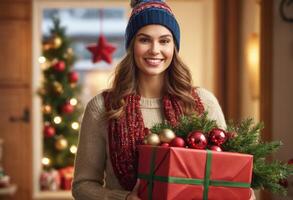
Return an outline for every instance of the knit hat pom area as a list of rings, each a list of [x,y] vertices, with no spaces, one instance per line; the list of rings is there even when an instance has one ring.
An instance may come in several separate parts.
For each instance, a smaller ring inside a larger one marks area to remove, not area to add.
[[[126,50],[129,46],[130,42],[133,38],[139,29],[147,25],[155,24],[164,26],[169,29],[172,33],[178,52],[180,47],[180,28],[178,23],[172,11],[169,7],[164,0],[131,0],[131,4],[130,4],[133,9],[129,20],[126,29],[125,36],[126,42],[125,44]]]
[[[131,8],[133,8],[137,6],[137,5],[143,2],[165,2],[165,0],[131,0],[131,4],[130,2]]]

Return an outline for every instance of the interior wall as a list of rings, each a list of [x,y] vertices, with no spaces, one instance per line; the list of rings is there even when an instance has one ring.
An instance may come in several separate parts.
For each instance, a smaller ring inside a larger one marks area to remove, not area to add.
[[[214,7],[213,0],[189,0],[183,1],[173,0],[169,0],[168,3],[172,10],[175,14],[177,20],[180,26],[181,32],[181,41],[179,54],[190,69],[192,74],[193,80],[194,85],[206,88],[214,92],[213,71],[214,64],[213,61],[213,43],[214,45],[213,36],[213,31],[214,24],[213,17],[213,13]]]
[[[241,76],[241,118],[253,117],[257,121],[259,121],[259,95],[255,96],[253,90],[257,89],[257,86],[253,84],[252,78],[253,78],[249,72],[249,64],[247,58],[247,51],[249,40],[254,32],[259,36],[260,30],[260,5],[254,0],[243,0],[241,6],[242,10],[241,11],[241,43],[240,54]]]
[[[282,20],[279,14],[279,5],[282,0],[275,0],[274,3],[274,11],[273,34],[273,40],[274,38],[273,47],[273,89],[272,87],[273,95],[273,114],[272,118],[273,120],[272,129],[273,140],[281,140],[284,144],[275,157],[281,160],[287,162],[288,160],[293,158],[293,149],[292,145],[293,141],[293,131],[292,127],[293,117],[293,108],[292,104],[293,100],[293,85],[292,81],[293,69],[293,23],[289,23]],[[289,190],[288,197],[274,197],[274,199],[281,199],[285,200],[293,199],[293,177],[290,177],[289,184]],[[293,7],[291,4],[291,12]]]

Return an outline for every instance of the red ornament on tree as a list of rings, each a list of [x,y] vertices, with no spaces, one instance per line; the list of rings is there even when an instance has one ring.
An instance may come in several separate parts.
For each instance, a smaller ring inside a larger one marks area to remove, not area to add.
[[[77,82],[79,77],[77,72],[73,71],[68,74],[68,79],[70,83],[76,83]]]
[[[180,137],[176,137],[170,142],[170,146],[175,147],[185,147],[185,143],[184,139],[183,139]]]
[[[104,35],[102,34],[101,34],[98,39],[98,43],[96,44],[87,46],[87,49],[93,54],[92,61],[94,63],[96,63],[102,60],[110,64],[112,63],[112,55],[113,53],[116,49],[117,48],[108,43]]]
[[[53,126],[49,125],[45,125],[44,128],[43,133],[44,131],[44,136],[47,138],[53,137],[55,134],[55,128]]]
[[[212,143],[219,146],[223,144],[224,143],[226,139],[226,135],[224,131],[224,130],[217,128],[213,129],[212,129],[209,134],[209,138]]]
[[[53,69],[58,72],[63,72],[65,69],[65,62],[63,61],[59,61],[53,65]]]
[[[190,133],[189,133],[187,137],[187,143],[190,148],[199,149],[205,149],[207,145],[207,140],[204,134],[200,131],[194,131]]]
[[[216,145],[213,145],[208,148],[211,150],[221,152],[222,151],[221,147],[220,147]]]
[[[68,102],[66,102],[62,107],[62,112],[66,114],[69,114],[73,112],[74,111],[74,107]]]

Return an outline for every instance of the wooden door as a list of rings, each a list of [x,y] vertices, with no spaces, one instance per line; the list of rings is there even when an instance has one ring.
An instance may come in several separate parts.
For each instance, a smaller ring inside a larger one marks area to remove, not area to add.
[[[30,117],[32,97],[31,92],[31,0],[1,0],[0,5],[0,96],[0,138],[4,139],[3,148],[3,165],[5,173],[11,177],[11,182],[17,185],[17,192],[12,196],[0,196],[0,199],[23,200],[32,200],[32,140],[31,121]]]
[[[1,94],[0,103],[0,121],[1,133],[0,137],[4,140],[3,147],[3,164],[4,170],[11,178],[11,183],[17,184],[17,192],[12,196],[15,198],[10,198],[8,199],[26,200],[30,199],[31,192],[31,168],[32,164],[31,153],[32,139],[30,128],[30,122],[29,124],[30,117],[28,113],[30,109],[30,101],[28,97],[30,95],[25,88],[4,89],[0,89]]]

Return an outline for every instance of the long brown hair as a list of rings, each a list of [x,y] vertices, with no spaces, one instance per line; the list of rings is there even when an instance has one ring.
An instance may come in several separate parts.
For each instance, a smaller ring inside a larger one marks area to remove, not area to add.
[[[131,42],[127,51],[126,55],[118,65],[115,70],[114,77],[111,90],[109,89],[109,99],[112,101],[108,102],[109,104],[110,110],[106,112],[105,119],[116,119],[124,114],[124,110],[125,102],[124,97],[132,93],[136,93],[138,84],[138,69],[135,64],[134,57],[134,38]],[[192,79],[191,74],[188,68],[183,62],[179,56],[178,52],[175,47],[174,52],[171,64],[167,69],[165,75],[165,84],[163,90],[164,94],[169,94],[175,96],[179,98],[184,112],[187,115],[191,114],[195,105],[194,98],[191,96],[193,87],[192,84]]]

